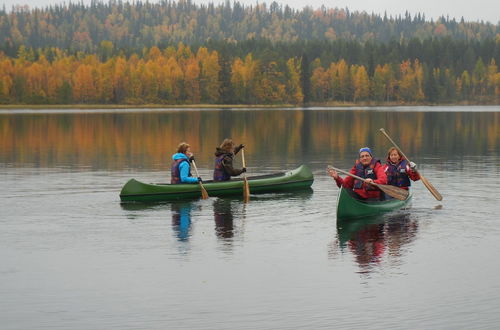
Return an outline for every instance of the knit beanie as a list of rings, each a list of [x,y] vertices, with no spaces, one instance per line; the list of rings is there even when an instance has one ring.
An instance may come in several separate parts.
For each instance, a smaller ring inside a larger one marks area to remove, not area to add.
[[[372,156],[372,152],[370,148],[368,147],[364,147],[359,150],[359,154],[361,154],[363,152],[367,152],[371,155],[369,156]]]

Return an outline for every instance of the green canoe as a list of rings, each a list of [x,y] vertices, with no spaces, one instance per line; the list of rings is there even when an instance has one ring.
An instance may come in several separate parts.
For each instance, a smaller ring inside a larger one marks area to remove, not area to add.
[[[198,184],[148,184],[140,182],[134,179],[130,179],[123,187],[120,193],[120,198],[122,202],[148,202],[198,198],[201,197],[200,188]],[[248,177],[248,180],[251,194],[281,192],[285,192],[302,189],[310,189],[314,179],[311,170],[306,166],[302,165],[296,169],[286,172],[260,176]],[[243,179],[231,179],[230,181],[220,182],[204,181],[203,185],[210,196],[243,195]]]
[[[346,219],[357,218],[375,215],[403,208],[410,202],[412,197],[411,193],[409,194],[407,199],[402,201],[397,199],[390,199],[382,201],[364,201],[354,198],[345,188],[341,188],[338,196],[337,205],[337,219],[341,220]]]

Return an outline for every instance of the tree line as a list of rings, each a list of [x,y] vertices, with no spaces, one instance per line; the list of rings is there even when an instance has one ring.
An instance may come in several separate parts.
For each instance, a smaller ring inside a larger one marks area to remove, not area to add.
[[[205,47],[192,48],[182,43],[162,49],[158,47],[145,48],[140,54],[124,55],[88,54],[81,52],[74,54],[55,48],[34,50],[21,46],[17,57],[13,58],[0,53],[0,104],[139,104],[144,103],[167,104],[284,104],[297,105],[307,103],[351,102],[444,103],[451,102],[498,103],[500,99],[500,74],[495,57],[475,56],[472,63],[462,62],[450,56],[450,65],[435,66],[419,58],[417,53],[407,57],[400,55],[394,58],[402,58],[390,61],[391,57],[381,58],[376,61],[370,56],[357,61],[326,54],[315,48],[302,48],[302,55],[298,55],[300,47],[293,45],[283,48],[271,46],[265,42],[253,43],[255,53],[231,44],[218,44],[218,50]],[[111,43],[103,42],[102,47],[112,47]],[[297,47],[296,54],[291,50]]]
[[[0,104],[69,104],[73,103],[134,104],[148,103],[169,104],[327,104],[331,102],[347,102],[448,103],[452,102],[499,103],[499,80],[497,64],[500,60],[500,26],[485,22],[469,22],[442,17],[436,21],[428,21],[420,14],[391,17],[326,7],[297,10],[274,2],[245,6],[236,1],[232,3],[195,5],[190,0],[149,2],[112,0],[107,2],[96,0],[89,5],[70,3],[31,9],[25,6],[15,6],[10,10],[0,9]]]
[[[202,44],[211,40],[242,41],[252,39],[265,39],[274,42],[294,42],[300,40],[345,40],[363,42],[373,41],[382,42],[409,40],[415,38],[420,40],[449,37],[455,40],[481,40],[497,38],[500,32],[499,22],[468,22],[463,19],[441,17],[435,21],[426,19],[424,14],[389,16],[350,11],[346,8],[308,7],[298,10],[273,2],[268,5],[264,2],[246,6],[237,1],[218,4],[213,3],[196,5],[190,0],[148,2],[139,0],[133,2],[117,0],[104,1],[94,0],[90,5],[74,2],[30,9],[26,6],[15,6],[8,10],[4,6],[0,11],[0,50],[10,56],[15,56],[22,45],[28,48],[54,47],[72,51],[97,52],[103,41],[111,41],[118,50],[138,52],[147,47],[157,46],[161,48],[176,45],[180,42],[191,45],[195,43]]]

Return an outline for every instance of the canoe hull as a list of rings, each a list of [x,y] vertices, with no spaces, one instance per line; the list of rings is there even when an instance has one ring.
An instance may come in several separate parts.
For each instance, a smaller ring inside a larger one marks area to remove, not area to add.
[[[150,202],[201,198],[200,188],[198,184],[149,184],[143,183],[134,179],[130,179],[123,187],[120,194],[120,198],[122,202]],[[303,165],[294,170],[282,173],[248,178],[251,194],[286,192],[303,189],[309,189],[314,181],[313,174],[307,166]],[[211,197],[238,195],[243,196],[243,179],[236,179],[224,182],[205,181],[203,185]]]
[[[357,200],[342,187],[338,195],[337,206],[337,219],[339,220],[359,218],[376,215],[404,208],[404,207],[408,206],[412,198],[411,193],[406,200],[402,201],[397,199],[393,199],[382,201],[369,202]]]

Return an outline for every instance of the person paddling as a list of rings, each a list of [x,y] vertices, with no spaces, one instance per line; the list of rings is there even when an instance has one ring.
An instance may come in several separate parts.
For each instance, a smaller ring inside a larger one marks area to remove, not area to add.
[[[371,149],[367,147],[364,147],[359,150],[359,157],[350,171],[350,173],[367,180],[366,183],[360,180],[348,176],[344,179],[339,176],[338,172],[333,169],[328,169],[328,174],[336,181],[338,188],[343,187],[355,193],[357,198],[367,200],[379,200],[384,197],[380,190],[368,182],[372,182],[383,185],[387,184],[387,177],[383,167],[381,164],[380,160],[373,158]]]
[[[181,142],[178,146],[177,151],[172,157],[173,161],[171,167],[171,184],[190,183],[197,183],[202,181],[201,177],[193,177],[190,171],[191,167],[190,162],[194,162],[194,157],[191,152],[190,145],[185,142]]]
[[[216,148],[215,157],[216,155],[214,173],[213,177],[214,181],[226,181],[230,180],[231,176],[238,176],[246,172],[246,168],[244,167],[241,169],[234,169],[233,164],[234,156],[244,147],[243,143],[235,147],[235,143],[230,139],[224,139],[220,146]]]
[[[416,171],[416,164],[412,162],[408,162],[400,153],[395,147],[391,147],[388,152],[386,163],[384,166],[384,170],[387,176],[387,184],[399,187],[400,188],[408,190],[411,185],[410,179],[417,182],[420,178],[420,174]]]

